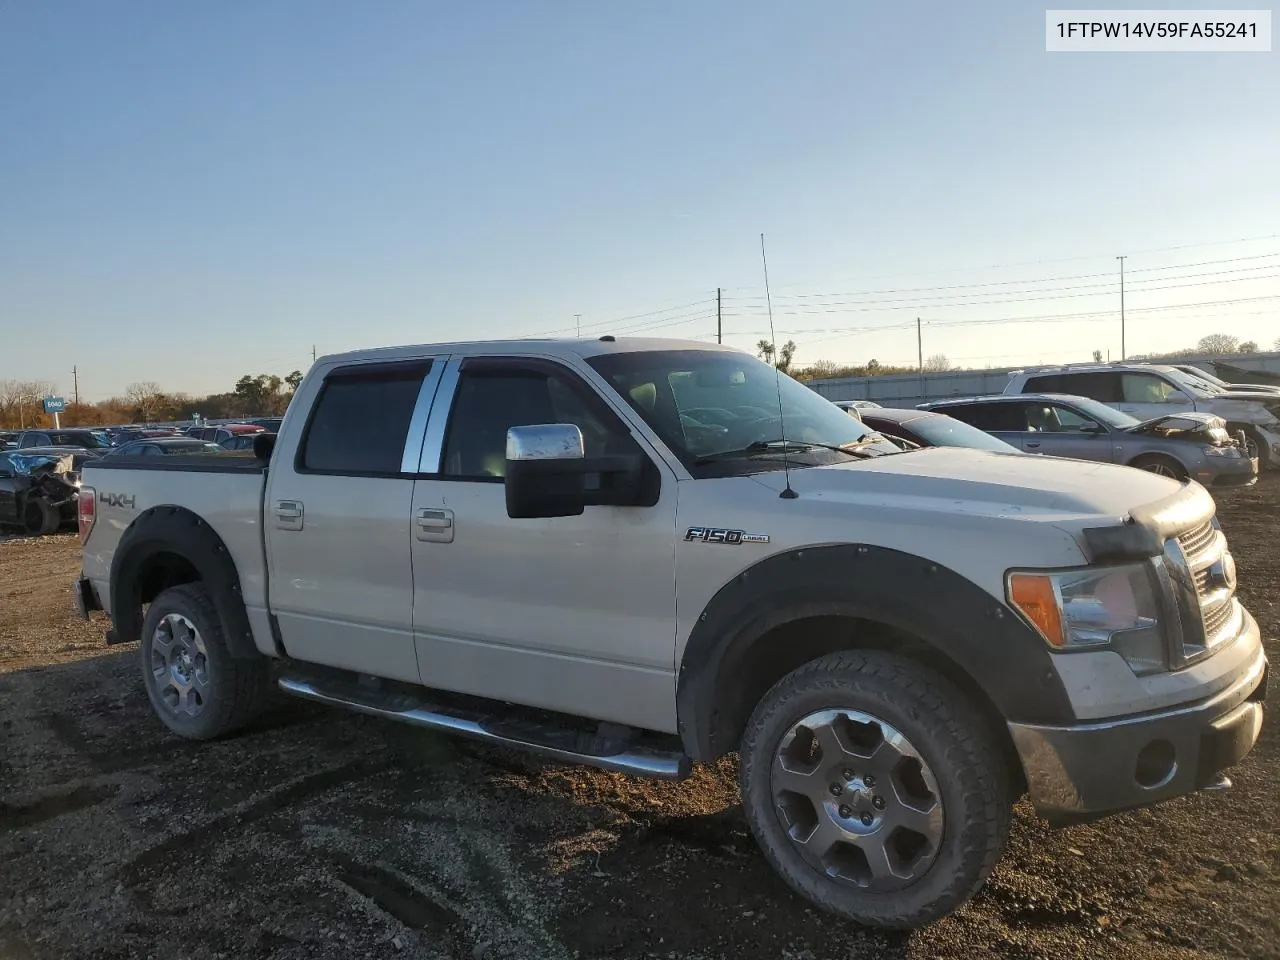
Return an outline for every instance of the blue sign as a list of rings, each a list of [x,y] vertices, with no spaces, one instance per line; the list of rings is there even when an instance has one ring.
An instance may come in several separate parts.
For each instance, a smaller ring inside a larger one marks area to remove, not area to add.
[[[43,408],[46,413],[60,413],[65,411],[66,405],[65,397],[47,397],[43,399]]]

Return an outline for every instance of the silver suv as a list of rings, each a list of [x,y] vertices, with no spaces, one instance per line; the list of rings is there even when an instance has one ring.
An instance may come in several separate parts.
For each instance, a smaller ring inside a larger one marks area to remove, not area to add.
[[[1244,431],[1247,456],[1258,459],[1260,469],[1265,470],[1280,463],[1280,397],[1262,393],[1227,392],[1207,381],[1168,365],[1132,364],[1089,364],[1041,367],[1013,372],[1003,394],[1008,395],[1037,394],[1066,394],[1087,397],[1127,413],[1142,421],[1170,414],[1195,411],[1213,414],[1224,419],[1230,432]]]

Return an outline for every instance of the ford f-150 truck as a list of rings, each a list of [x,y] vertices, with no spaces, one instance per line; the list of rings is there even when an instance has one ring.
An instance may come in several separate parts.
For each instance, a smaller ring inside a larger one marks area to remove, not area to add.
[[[795,891],[828,911],[874,926],[917,927],[953,910],[978,890],[1005,846],[1012,803],[1024,792],[1051,823],[1068,823],[1219,786],[1260,735],[1267,665],[1255,621],[1236,599],[1235,567],[1206,489],[1128,467],[954,448],[902,451],[777,369],[737,351],[693,342],[603,339],[473,343],[372,350],[319,359],[301,385],[277,434],[260,438],[253,454],[89,461],[79,502],[84,571],[75,588],[81,610],[110,613],[109,642],[139,644],[141,672],[155,713],[177,735],[205,740],[246,725],[276,687],[299,697],[627,773],[679,779],[696,763],[739,752],[743,808],[764,855]]]

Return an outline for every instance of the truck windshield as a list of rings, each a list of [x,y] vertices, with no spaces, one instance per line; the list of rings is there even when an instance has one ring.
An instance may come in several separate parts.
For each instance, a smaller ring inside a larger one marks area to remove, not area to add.
[[[797,465],[810,466],[899,452],[897,448],[834,404],[763,362],[742,353],[710,350],[681,350],[605,354],[588,361],[690,470],[710,464],[749,463],[752,470],[778,469],[783,452]]]

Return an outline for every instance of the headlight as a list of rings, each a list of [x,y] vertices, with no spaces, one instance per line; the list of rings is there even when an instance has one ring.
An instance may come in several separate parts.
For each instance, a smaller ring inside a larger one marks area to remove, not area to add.
[[[1091,568],[1053,573],[1019,572],[1009,574],[1007,589],[1009,602],[1033,624],[1053,650],[1064,652],[1110,648],[1120,654],[1138,676],[1167,669],[1165,646],[1160,628],[1158,596],[1149,567],[1141,564]]]
[[[1212,457],[1222,457],[1235,458],[1240,456],[1240,452],[1238,448],[1234,446],[1208,446],[1203,448],[1204,455]]]

